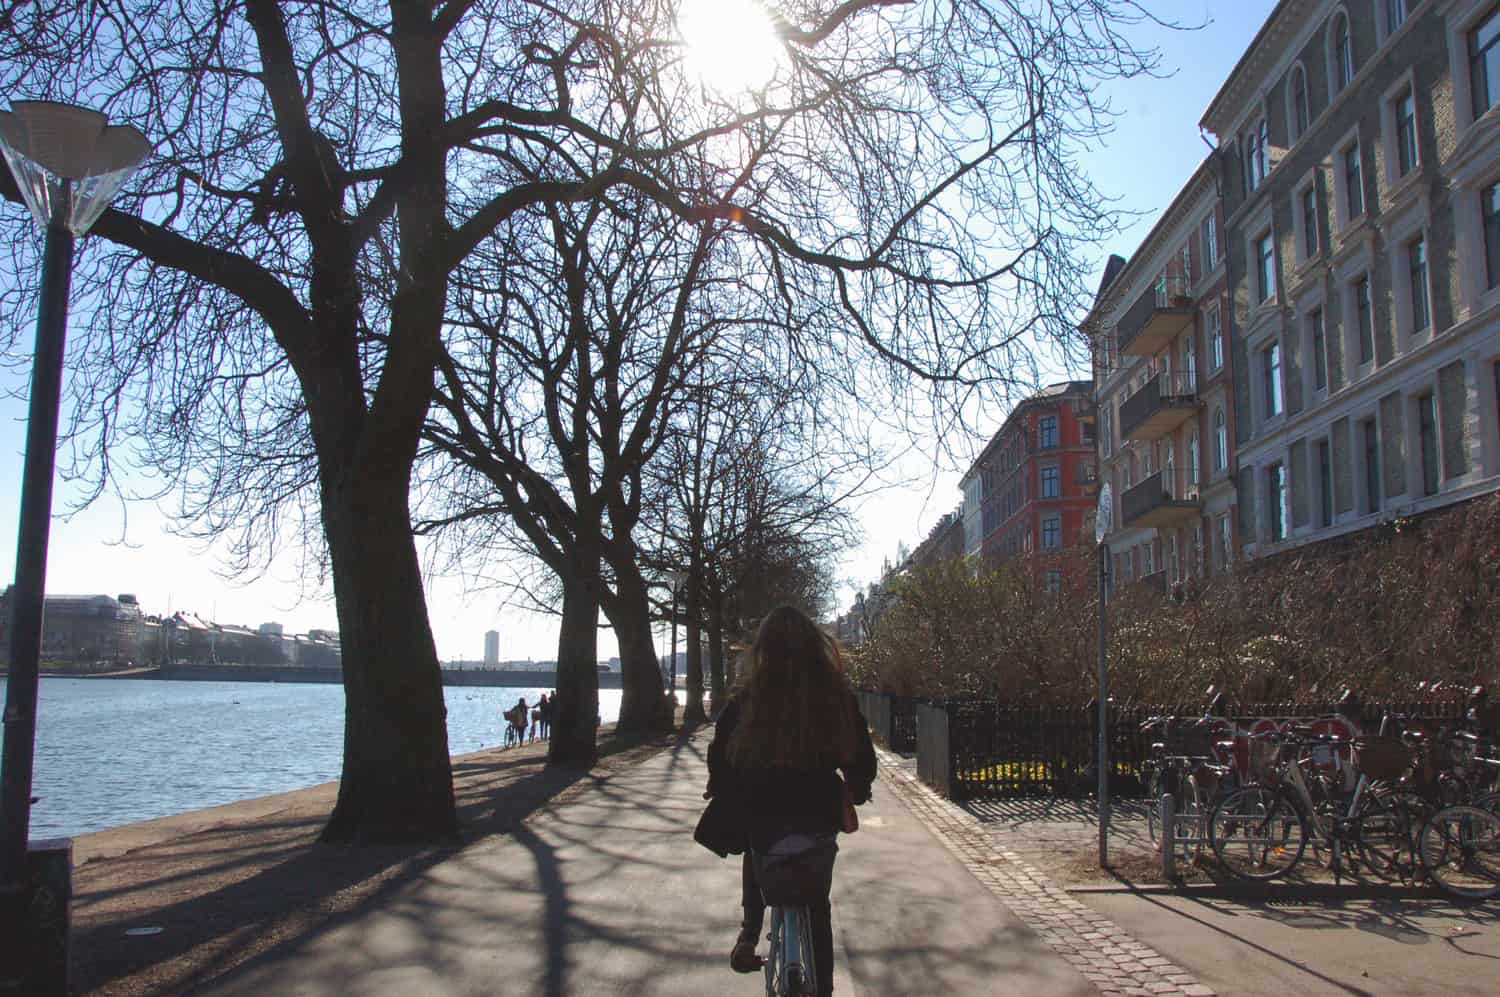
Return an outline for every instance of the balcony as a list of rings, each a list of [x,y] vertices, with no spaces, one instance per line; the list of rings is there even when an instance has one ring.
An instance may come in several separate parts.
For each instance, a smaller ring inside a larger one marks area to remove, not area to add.
[[[1146,357],[1154,356],[1172,341],[1192,321],[1195,309],[1193,300],[1190,296],[1186,279],[1180,275],[1169,275],[1161,278],[1137,300],[1120,320],[1117,333],[1120,353]]]
[[[1125,400],[1120,409],[1121,438],[1145,442],[1159,438],[1174,430],[1196,414],[1199,405],[1194,378],[1182,372],[1163,372],[1148,380],[1143,387]]]
[[[1121,516],[1124,526],[1131,528],[1141,527],[1170,528],[1192,522],[1201,514],[1201,503],[1195,489],[1179,498],[1174,495],[1175,482],[1165,480],[1163,472],[1158,471],[1124,492],[1122,497]]]
[[[1091,425],[1095,423],[1097,410],[1092,398],[1074,398],[1072,402],[1072,409],[1075,419],[1082,424]]]

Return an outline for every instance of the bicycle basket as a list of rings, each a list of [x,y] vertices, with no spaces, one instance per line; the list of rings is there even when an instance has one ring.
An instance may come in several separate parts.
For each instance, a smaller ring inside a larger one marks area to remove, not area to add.
[[[828,897],[831,887],[833,865],[838,848],[833,836],[794,834],[776,840],[768,851],[752,851],[752,862],[757,882],[766,905],[774,906],[804,906],[821,902]]]
[[[1412,765],[1412,755],[1410,749],[1400,740],[1393,737],[1372,736],[1357,738],[1355,742],[1354,763],[1356,769],[1372,779],[1390,781],[1400,779]]]

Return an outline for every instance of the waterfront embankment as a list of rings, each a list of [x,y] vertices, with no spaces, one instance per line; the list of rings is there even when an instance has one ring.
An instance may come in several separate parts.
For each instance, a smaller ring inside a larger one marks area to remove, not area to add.
[[[169,665],[123,668],[76,667],[61,665],[44,665],[41,670],[42,676],[99,679],[157,679],[173,681],[208,681],[342,684],[341,668],[307,666],[175,663]],[[490,669],[445,669],[441,671],[442,684],[446,687],[556,688],[556,671]],[[598,688],[608,690],[622,689],[622,675],[618,672],[599,672]],[[6,677],[7,671],[0,667],[0,678]]]

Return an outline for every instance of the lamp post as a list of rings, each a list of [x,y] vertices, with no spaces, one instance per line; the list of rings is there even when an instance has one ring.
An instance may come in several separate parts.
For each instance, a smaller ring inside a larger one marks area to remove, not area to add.
[[[84,235],[151,151],[146,138],[132,126],[110,126],[98,111],[50,101],[16,101],[9,112],[0,112],[0,148],[28,207],[46,234],[21,494],[16,565],[11,604],[10,660],[4,721],[3,755],[0,759],[0,892],[5,908],[18,916],[27,899],[27,856],[43,605],[60,391],[74,238]]]
[[[1108,637],[1107,604],[1109,593],[1109,571],[1110,553],[1106,538],[1113,529],[1113,498],[1110,483],[1106,481],[1101,487],[1095,518],[1095,535],[1098,548],[1098,661],[1097,665],[1098,703],[1098,746],[1096,754],[1098,773],[1098,864],[1100,868],[1108,868],[1108,836],[1111,813],[1109,790],[1110,762],[1109,758],[1108,675],[1107,641]]]
[[[685,572],[673,569],[665,572],[665,576],[671,586],[672,596],[670,619],[671,635],[670,641],[669,694],[675,704],[677,665],[677,634],[678,592],[682,582],[686,576]]]

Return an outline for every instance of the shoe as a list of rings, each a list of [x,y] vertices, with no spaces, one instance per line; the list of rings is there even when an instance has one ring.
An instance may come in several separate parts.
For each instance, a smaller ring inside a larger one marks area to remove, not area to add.
[[[730,967],[737,973],[745,974],[757,972],[764,967],[764,959],[756,955],[756,934],[748,934],[742,930],[731,951],[730,958]]]

